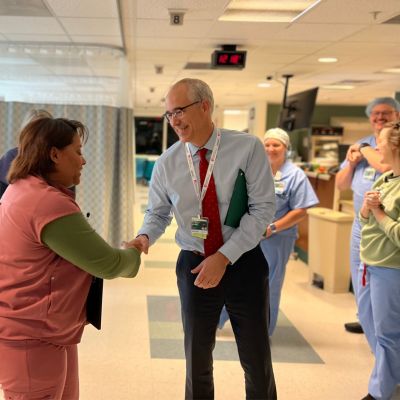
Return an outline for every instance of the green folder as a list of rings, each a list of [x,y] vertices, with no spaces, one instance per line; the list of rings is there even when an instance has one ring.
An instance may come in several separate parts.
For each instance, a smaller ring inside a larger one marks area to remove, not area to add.
[[[239,227],[241,219],[244,214],[248,212],[248,199],[246,179],[244,172],[240,168],[235,182],[233,191],[224,223],[226,225],[235,228]]]

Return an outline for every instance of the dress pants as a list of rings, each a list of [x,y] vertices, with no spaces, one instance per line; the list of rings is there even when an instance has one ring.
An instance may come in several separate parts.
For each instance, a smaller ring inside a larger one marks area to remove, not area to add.
[[[0,341],[0,385],[4,392],[4,398],[8,400],[79,400],[78,362],[77,345],[61,346],[38,340],[22,340],[20,341]]]
[[[224,303],[229,314],[238,349],[239,356],[245,377],[246,399],[273,400],[277,398],[268,336],[267,316],[268,298],[268,266],[259,245],[241,256],[239,260],[232,265],[228,265],[225,274],[217,288],[204,289],[193,286],[197,276],[189,272],[201,263],[204,258],[190,251],[181,251],[177,263],[177,280],[181,303],[182,318],[184,331],[184,341],[186,361],[186,378],[185,399],[205,400],[214,398],[213,369],[213,362],[212,353],[215,346],[216,330],[222,308]]]

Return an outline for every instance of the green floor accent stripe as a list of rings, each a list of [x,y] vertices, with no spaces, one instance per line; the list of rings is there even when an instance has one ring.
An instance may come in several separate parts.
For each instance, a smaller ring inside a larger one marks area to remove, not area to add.
[[[178,297],[174,296],[147,296],[150,339],[150,350],[152,358],[171,359],[184,359],[183,338],[183,331],[180,313],[180,302]],[[281,311],[279,314],[277,328],[271,340],[271,349],[273,362],[292,363],[301,363],[320,364],[324,362],[310,345]],[[217,336],[217,342],[213,354],[214,360],[239,360],[237,349],[233,333],[228,322],[226,327]]]

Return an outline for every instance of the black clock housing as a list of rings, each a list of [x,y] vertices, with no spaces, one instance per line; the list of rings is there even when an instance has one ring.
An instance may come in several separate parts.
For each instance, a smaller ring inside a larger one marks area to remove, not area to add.
[[[215,50],[212,54],[211,62],[212,68],[217,69],[244,69],[246,61],[246,57],[247,51]]]

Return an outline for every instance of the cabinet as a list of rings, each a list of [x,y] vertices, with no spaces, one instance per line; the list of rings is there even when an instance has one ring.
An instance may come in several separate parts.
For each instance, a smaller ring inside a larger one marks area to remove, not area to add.
[[[306,172],[309,180],[320,202],[318,207],[322,207],[332,209],[334,205],[335,181],[335,176],[330,174],[319,174],[311,172]],[[307,262],[308,254],[309,229],[308,222],[308,218],[304,218],[298,225],[298,230],[299,236],[295,244],[298,254],[303,261]]]
[[[326,136],[311,136],[311,160],[322,164],[326,166],[333,166],[338,165],[339,161],[339,144],[342,143],[342,136],[337,136],[330,135]]]

